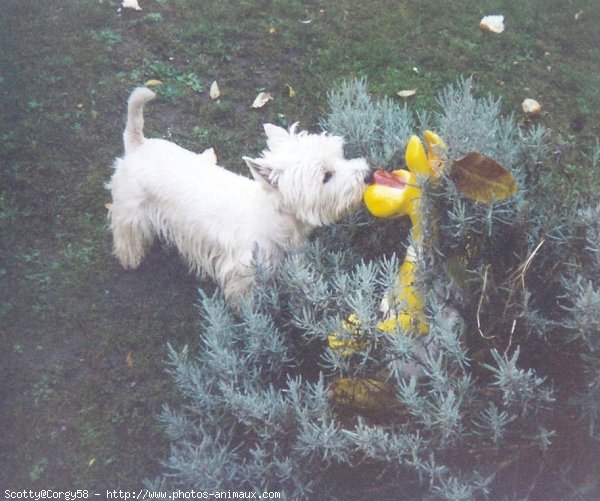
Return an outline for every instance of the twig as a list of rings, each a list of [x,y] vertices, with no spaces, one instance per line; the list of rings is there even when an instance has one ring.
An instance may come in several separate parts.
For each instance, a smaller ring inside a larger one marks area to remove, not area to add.
[[[487,339],[492,339],[497,336],[486,336],[483,332],[481,328],[480,314],[483,301],[487,285],[487,278],[488,272],[490,265],[488,264],[485,269],[482,287],[482,292],[479,299],[476,316],[477,320],[478,331],[482,338]]]
[[[513,319],[512,325],[509,337],[509,341],[507,346],[503,353],[506,357],[506,355],[512,344],[513,335],[515,331],[517,319]]]
[[[525,275],[533,259],[538,251],[545,242],[545,239],[542,239],[540,242],[527,258],[524,263],[521,264],[514,274],[515,277],[520,276],[522,286],[525,291]]]

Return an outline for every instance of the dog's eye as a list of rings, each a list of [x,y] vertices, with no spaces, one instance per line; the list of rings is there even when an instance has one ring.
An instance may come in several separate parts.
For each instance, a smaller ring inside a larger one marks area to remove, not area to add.
[[[323,180],[323,184],[327,183],[333,176],[333,173],[329,171],[327,171],[324,173]]]

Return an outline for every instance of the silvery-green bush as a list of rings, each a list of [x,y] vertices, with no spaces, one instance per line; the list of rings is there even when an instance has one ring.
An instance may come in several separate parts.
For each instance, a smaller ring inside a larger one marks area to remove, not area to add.
[[[600,204],[562,194],[567,186],[553,168],[551,133],[540,126],[522,130],[511,117],[502,117],[499,99],[475,97],[471,78],[447,87],[439,96],[437,111],[417,112],[388,99],[371,99],[365,80],[346,83],[329,95],[331,112],[322,122],[323,129],[344,136],[349,154],[362,154],[378,165],[398,169],[409,136],[430,127],[445,139],[450,160],[475,150],[497,160],[513,173],[520,190],[510,199],[486,205],[465,198],[447,176],[436,183],[423,181],[424,238],[418,254],[417,285],[425,299],[432,351],[399,328],[390,333],[378,330],[380,300],[391,291],[410,236],[407,220],[375,220],[363,210],[339,224],[320,232],[305,250],[288,257],[273,280],[261,280],[251,301],[234,311],[218,296],[200,295],[201,321],[199,349],[169,347],[169,369],[186,405],[164,410],[161,419],[173,446],[163,476],[148,484],[155,489],[279,491],[288,499],[593,499],[597,475],[600,429]],[[384,383],[387,391],[374,406],[333,398],[333,390],[343,378]],[[359,318],[363,342],[351,355],[329,349],[326,338],[333,332],[343,333],[343,323],[352,312]]]

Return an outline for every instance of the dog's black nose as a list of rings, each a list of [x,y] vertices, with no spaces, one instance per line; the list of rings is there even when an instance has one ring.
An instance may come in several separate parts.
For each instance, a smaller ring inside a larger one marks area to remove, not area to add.
[[[370,184],[373,178],[374,169],[369,169],[369,171],[365,174],[364,181],[366,184]]]

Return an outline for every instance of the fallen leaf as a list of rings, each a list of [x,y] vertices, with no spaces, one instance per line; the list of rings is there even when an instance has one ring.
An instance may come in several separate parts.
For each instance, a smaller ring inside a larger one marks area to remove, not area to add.
[[[288,89],[289,93],[289,97],[292,98],[296,97],[296,92],[292,86],[288,84],[285,84],[285,85]]]
[[[471,152],[453,162],[450,173],[450,177],[461,193],[470,198],[483,203],[489,203],[502,200],[510,197],[516,193],[518,189],[516,182],[512,174],[503,166],[491,158],[477,152]]]
[[[93,458],[89,461],[88,466],[89,467],[93,466],[96,461],[96,458]]]
[[[273,26],[272,25],[269,29],[269,34],[273,35],[277,33],[277,28]]]
[[[579,10],[579,11],[575,13],[574,18],[575,20],[579,20],[584,13],[584,11],[583,10]]]
[[[487,32],[498,34],[502,33],[504,30],[504,15],[489,15],[483,17],[480,22],[480,29]]]
[[[411,89],[409,90],[404,90],[397,92],[397,95],[402,98],[407,98],[415,95],[416,93],[416,89]]]
[[[111,210],[113,205],[112,203],[107,203],[106,202],[105,207],[107,210]]]
[[[129,368],[133,367],[134,363],[134,361],[131,350],[130,352],[129,350],[128,352],[125,359],[125,363],[128,368]]]
[[[131,9],[139,11],[143,10],[142,9],[139,5],[138,0],[123,0],[122,5],[123,8]]]
[[[152,87],[162,85],[163,83],[162,81],[155,79],[151,79],[146,82],[145,82],[144,86],[148,87]]]
[[[310,24],[312,23],[314,19],[322,19],[325,14],[325,10],[321,9],[320,9],[316,16],[312,16],[315,18],[310,18],[303,20],[299,20],[300,23],[305,24]]]
[[[211,98],[211,99],[216,100],[220,95],[220,90],[218,85],[216,81],[213,81],[210,88],[209,94]]]
[[[392,387],[384,382],[373,379],[359,378],[340,378],[330,386],[330,392],[335,404],[361,408],[376,409],[386,410],[394,403],[394,391]]]
[[[251,106],[253,108],[261,108],[269,101],[273,98],[271,94],[267,92],[260,92],[256,97]]]
[[[522,103],[522,109],[525,114],[533,116],[534,115],[538,115],[541,111],[541,107],[540,103],[533,99],[527,97]]]

